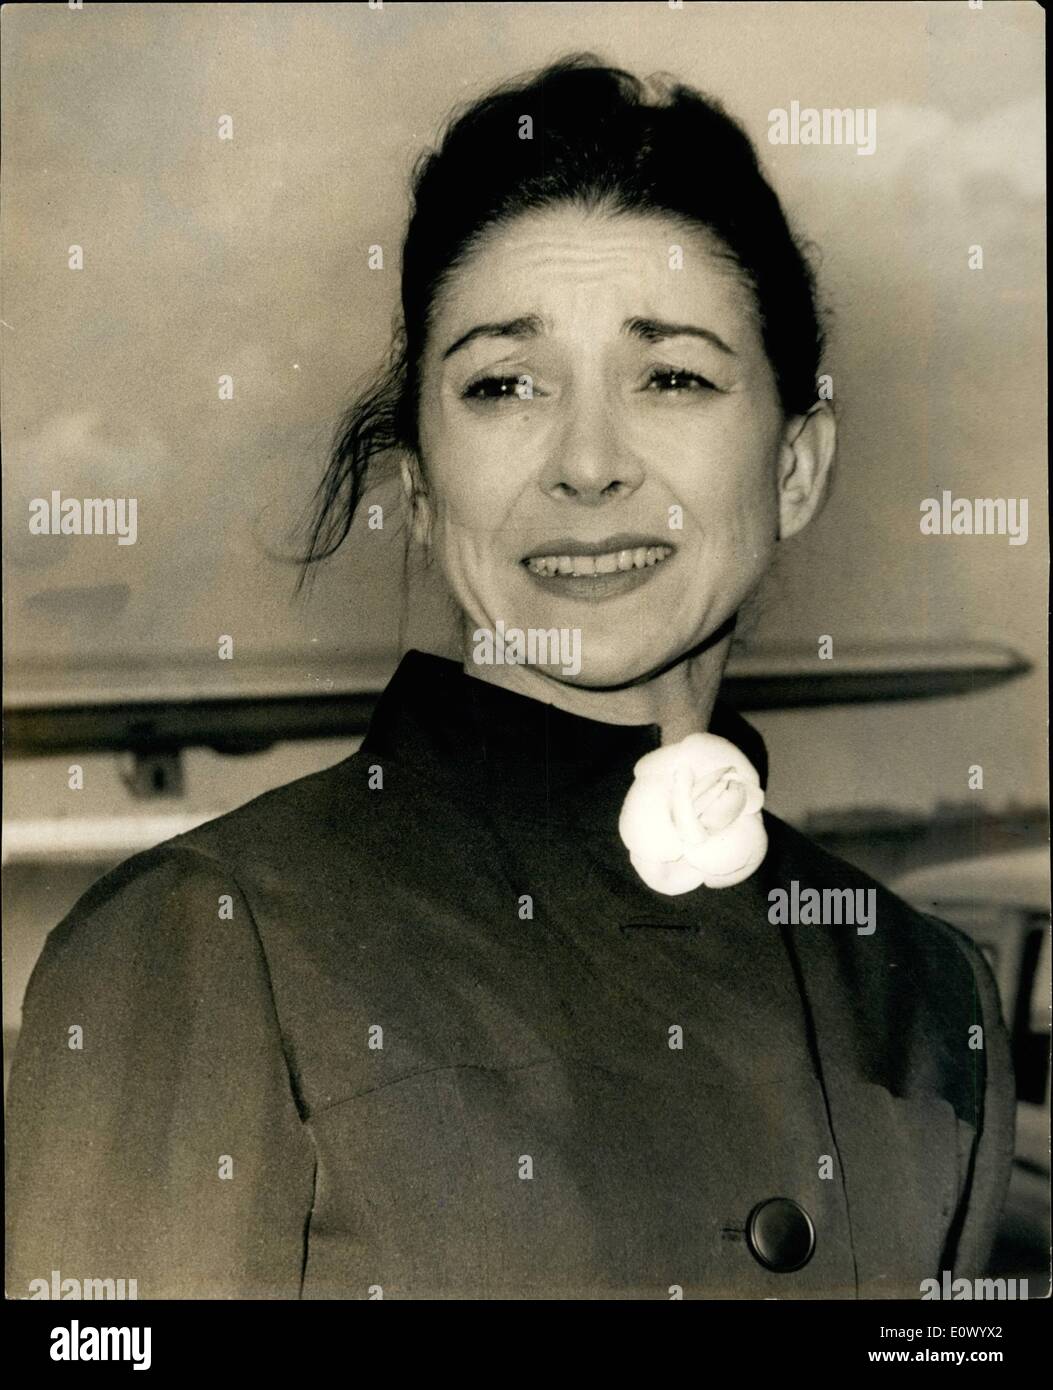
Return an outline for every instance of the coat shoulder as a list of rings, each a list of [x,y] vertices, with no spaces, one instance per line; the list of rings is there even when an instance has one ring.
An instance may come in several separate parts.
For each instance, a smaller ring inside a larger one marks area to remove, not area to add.
[[[937,917],[918,911],[860,869],[821,848],[797,830],[772,817],[771,855],[765,869],[769,884],[848,890],[871,895],[873,920],[862,935],[856,926],[843,924],[797,925],[787,928],[801,966],[811,1003],[829,1036],[840,1040],[844,1055],[853,1055],[864,1077],[901,1096],[933,1092],[946,1098],[962,1118],[979,1125],[984,1091],[1012,1092],[1008,1042],[995,979],[985,956],[968,935]]]
[[[963,973],[962,978],[974,973],[983,957],[967,934],[943,920],[916,909],[861,868],[828,851],[778,817],[768,816],[771,849],[765,867],[769,886],[791,886],[796,881],[800,889],[809,888],[874,895],[860,902],[873,902],[873,930],[852,932],[850,924],[844,934],[862,937],[867,947],[863,959],[871,957],[873,967],[887,969],[890,963],[920,952],[931,960],[939,959],[944,968]]]

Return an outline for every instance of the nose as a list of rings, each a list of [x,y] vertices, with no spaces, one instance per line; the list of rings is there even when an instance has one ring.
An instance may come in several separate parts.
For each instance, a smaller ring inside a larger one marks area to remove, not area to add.
[[[584,505],[597,506],[621,497],[627,497],[640,486],[644,475],[643,467],[627,445],[611,402],[600,395],[590,401],[581,401],[570,406],[565,427],[553,441],[552,451],[539,477],[540,487],[549,497],[572,500]]]

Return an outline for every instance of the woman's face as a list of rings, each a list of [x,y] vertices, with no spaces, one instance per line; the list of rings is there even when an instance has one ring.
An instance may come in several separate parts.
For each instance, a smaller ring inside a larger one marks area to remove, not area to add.
[[[568,673],[567,661],[542,664],[546,674],[574,685],[603,688],[643,679],[697,647],[732,616],[763,577],[779,537],[781,476],[793,470],[787,423],[763,344],[751,293],[714,239],[662,217],[599,212],[563,206],[519,218],[489,234],[448,282],[437,303],[422,366],[420,436],[427,496],[422,519],[433,550],[472,630],[561,630],[567,652],[580,631],[581,671]]]

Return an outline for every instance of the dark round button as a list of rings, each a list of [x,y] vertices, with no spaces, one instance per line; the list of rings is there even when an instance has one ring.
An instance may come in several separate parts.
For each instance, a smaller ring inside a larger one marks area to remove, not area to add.
[[[776,1272],[792,1272],[804,1266],[812,1256],[815,1246],[815,1228],[807,1212],[796,1202],[787,1198],[772,1198],[757,1205],[750,1214],[746,1227],[747,1241],[752,1254],[765,1267]]]

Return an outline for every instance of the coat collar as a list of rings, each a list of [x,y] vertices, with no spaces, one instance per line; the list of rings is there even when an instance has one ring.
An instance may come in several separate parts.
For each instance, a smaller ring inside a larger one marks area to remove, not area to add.
[[[456,661],[413,650],[406,653],[376,707],[361,749],[369,758],[394,758],[432,783],[432,789],[492,806],[494,797],[511,819],[546,817],[596,825],[608,833],[632,781],[635,762],[661,744],[658,725],[614,725],[583,717],[469,675]],[[710,731],[730,740],[750,758],[766,785],[767,755],[762,738],[736,713],[718,700],[710,724]]]

